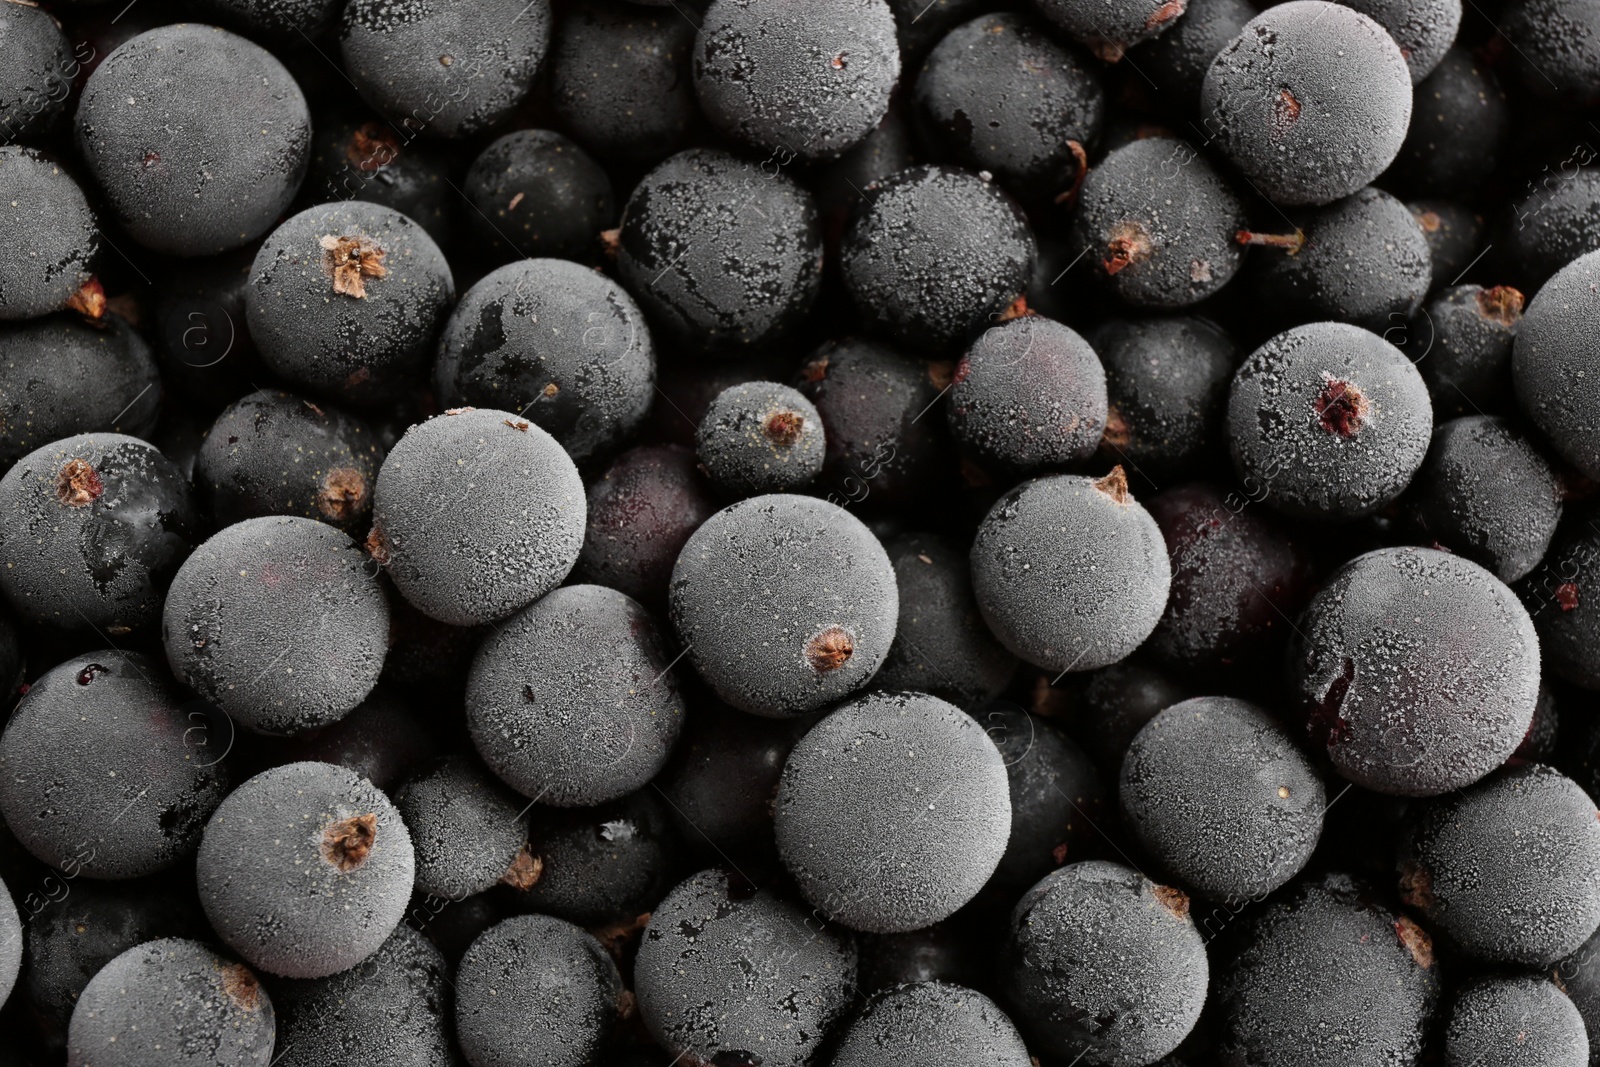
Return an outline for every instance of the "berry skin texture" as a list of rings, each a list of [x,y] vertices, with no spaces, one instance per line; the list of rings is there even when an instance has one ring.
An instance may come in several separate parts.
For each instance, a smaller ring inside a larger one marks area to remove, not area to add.
[[[615,209],[610,180],[598,163],[565,136],[550,130],[517,130],[496,140],[472,162],[463,191],[476,210],[466,215],[478,248],[499,261],[548,256],[581,261],[593,258],[598,233],[614,223]]]
[[[1213,60],[1241,31],[1258,10],[1247,0],[1188,0],[1183,15],[1158,37],[1142,44],[1136,54],[1138,64],[1160,88],[1190,102],[1191,108],[1198,104],[1205,78]]]
[[[1425,199],[1410,202],[1408,206],[1423,229],[1428,244],[1434,282],[1442,284],[1447,280],[1455,282],[1472,267],[1483,246],[1486,229],[1485,218],[1468,206],[1455,201],[1439,199]]]
[[[246,294],[248,328],[267,365],[282,377],[316,393],[353,403],[377,403],[400,393],[424,366],[456,295],[452,274],[442,252],[420,225],[392,209],[358,200],[311,207],[276,228],[257,253]]]
[[[1018,659],[997,642],[984,624],[973,593],[966,553],[946,538],[930,533],[907,533],[889,540],[884,546],[894,568],[900,603],[894,644],[873,682],[882,691],[911,690],[932,694],[964,708],[979,708],[1000,695],[1015,672]]]
[[[398,590],[416,607],[434,619],[457,626],[480,625],[508,617],[561,584],[576,563],[585,532],[586,503],[582,481],[571,458],[547,432],[504,410],[461,409],[413,426],[391,450],[379,473],[374,502],[374,533],[368,539]]]
[[[251,519],[226,528],[195,549],[173,579],[162,613],[162,637],[169,664],[177,678],[225,712],[239,726],[259,733],[289,735],[332,724],[358,705],[377,683],[388,647],[389,609],[382,590],[370,572],[370,563],[347,535],[325,524],[295,516]]]
[[[1394,169],[1408,187],[1431,197],[1471,196],[1494,172],[1504,156],[1505,143],[1512,126],[1512,112],[1496,74],[1466,49],[1453,46],[1438,59],[1436,68],[1417,84],[1412,119]],[[1459,17],[1460,0],[1431,0],[1428,7],[1454,7]]]
[[[1432,263],[1426,235],[1409,208],[1386,192],[1369,187],[1330,205],[1296,214],[1294,240],[1305,239],[1294,254],[1267,247],[1254,257],[1256,297],[1292,310],[1298,322],[1326,319],[1352,323],[1389,337],[1391,327],[1403,327],[1429,290]]]
[[[1463,1067],[1492,1063],[1506,1067],[1588,1067],[1590,1046],[1583,1018],[1569,996],[1547,976],[1517,975],[1473,978],[1455,997],[1444,1039],[1444,1061],[1447,1067]]]
[[[664,765],[683,726],[683,708],[669,654],[653,620],[636,601],[603,586],[575,585],[557,589],[499,627],[481,644],[466,682],[466,718],[474,743],[487,766],[523,796],[562,807],[593,805],[618,798],[645,785]]]
[[[621,219],[617,269],[619,277],[659,329],[691,348],[735,354],[778,338],[808,314],[821,286],[823,248],[817,208],[811,194],[785,173],[770,174],[752,163],[714,149],[693,149],[673,155],[643,177],[628,200]]]
[[[1069,187],[1082,166],[1075,152],[1098,139],[1105,109],[1105,93],[1087,58],[1078,50],[1055,43],[1036,18],[1014,13],[993,13],[960,24],[940,41],[915,79],[914,90],[918,118],[945,150],[973,170],[988,170],[1006,187],[1025,197],[1053,195]]]
[[[527,856],[507,875],[507,894],[517,910],[551,915],[588,928],[631,922],[658,903],[682,868],[678,839],[668,820],[667,808],[652,790],[639,790],[611,804],[569,809],[534,807],[530,812]],[[743,721],[761,723],[749,716],[739,715]],[[770,787],[762,801],[770,801]],[[717,782],[726,788],[726,778]]]
[[[443,1006],[450,1002],[449,967],[443,955],[425,937],[402,922],[375,953],[359,967],[318,979],[269,979],[277,1021],[277,1056],[271,1067],[319,1067],[339,1063],[360,1063],[373,1067],[426,1067],[451,1062],[451,1043]]]
[[[1595,149],[1583,143],[1555,165],[1555,174],[1548,168],[1526,183],[1527,195],[1512,205],[1500,231],[1514,281],[1529,294],[1537,291],[1553,274],[1581,255],[1600,249],[1600,177],[1585,169],[1596,161]]]
[[[951,352],[964,346],[972,333],[1004,311],[1028,286],[1036,256],[1035,239],[1022,212],[997,186],[970,172],[947,166],[916,166],[900,171],[867,190],[854,210],[841,247],[841,267],[845,285],[863,319],[875,331],[914,349]]]
[[[941,982],[928,982],[901,986],[877,993],[843,1031],[830,1067],[966,1067],[980,1063],[990,1067],[1030,1067],[1028,1051],[1011,1020],[991,999],[971,989]]]
[[[1410,489],[1405,505],[1423,536],[1491,570],[1502,582],[1513,583],[1534,570],[1547,553],[1563,510],[1561,482],[1557,473],[1535,447],[1506,419],[1471,414],[1442,424],[1435,432],[1427,460]]]
[[[693,666],[721,699],[740,710],[772,717],[793,717],[836,703],[866,684],[884,661],[896,634],[898,595],[893,568],[882,546],[863,523],[836,505],[807,496],[775,494],[744,499],[711,517],[689,538],[674,568],[670,590],[671,620]]]
[[[1503,18],[1503,34],[1517,55],[1512,61],[1522,83],[1534,94],[1574,102],[1591,102],[1600,97],[1600,4],[1592,0],[1527,0],[1509,6]]]
[[[528,420],[555,437],[576,464],[585,465],[602,459],[641,428],[655,393],[656,360],[650,332],[638,307],[622,286],[579,264],[559,259],[524,259],[492,271],[465,294],[445,325],[433,374],[436,395],[444,407],[480,406],[518,412],[515,421]]]
[[[452,756],[436,762],[406,781],[393,792],[393,801],[411,837],[415,857],[416,891],[456,901],[494,886],[506,873],[526,841],[526,824],[521,814],[526,804],[491,775],[471,756]]]
[[[1594,562],[1600,554],[1600,534],[1595,527],[1595,516],[1591,510],[1574,517],[1566,529],[1559,532],[1542,563],[1518,585],[1518,593],[1537,627],[1543,660],[1554,674],[1587,690],[1600,690],[1600,587],[1593,582]]]
[[[669,1053],[694,1062],[740,1064],[760,1061],[761,1067],[800,1067],[809,1062],[830,1027],[849,1008],[857,971],[857,953],[853,938],[837,927],[818,923],[810,911],[768,889],[755,889],[733,873],[713,869],[699,872],[672,890],[653,911],[635,961],[634,984],[640,1015],[651,1035]]]
[[[1314,742],[1323,747],[1341,775],[1368,789],[1398,796],[1432,796],[1467,787],[1499,766],[1519,746],[1529,727],[1538,695],[1540,648],[1531,619],[1511,591],[1478,564],[1432,548],[1383,548],[1357,557],[1329,578],[1299,621],[1289,660],[1289,689],[1306,715]]]
[[[60,167],[32,149],[8,145],[0,146],[0,183],[7,191],[0,203],[0,236],[12,251],[0,261],[0,321],[32,318],[64,309],[76,292],[91,280],[90,270],[99,250],[100,236],[95,216],[78,184]],[[8,20],[37,17],[50,24],[50,17],[38,9],[24,9],[15,15],[8,12]],[[8,33],[8,47],[20,47]],[[0,117],[0,131],[7,119]]]
[[[828,919],[859,930],[886,934],[916,930],[948,917],[981,890],[1004,853],[1012,822],[1006,768],[994,744],[974,719],[938,698],[919,693],[873,693],[841,705],[807,733],[789,755],[773,807],[779,854],[803,895]]]
[[[979,460],[1016,474],[1025,474],[1086,459],[1097,449],[1107,422],[1106,375],[1093,348],[1076,331],[1051,319],[1031,313],[985,330],[965,353],[954,371],[947,414],[953,436]]]
[[[228,31],[196,24],[176,24],[147,31],[121,45],[97,66],[84,88],[76,115],[76,145],[118,222],[139,242],[159,252],[181,256],[210,255],[245,245],[268,230],[294,199],[307,169],[312,127],[306,101],[293,77],[268,51]]]
[[[1483,287],[1469,284],[1446,288],[1436,293],[1423,307],[1421,316],[1412,322],[1410,338],[1417,365],[1429,389],[1436,417],[1505,412],[1514,401],[1512,374],[1513,349],[1524,306],[1523,293],[1508,286]]]
[[[1600,250],[1580,256],[1557,272],[1536,294],[1518,326],[1511,366],[1519,405],[1553,448],[1589,478],[1600,478],[1600,425],[1591,414],[1600,407],[1600,366],[1590,342],[1600,328]]]
[[[1399,153],[1411,116],[1413,95],[1410,72],[1398,46],[1380,24],[1353,9],[1319,0],[1292,0],[1257,15],[1214,60],[1204,82],[1199,108],[1218,148],[1263,195],[1281,205],[1323,205],[1356,192],[1383,172]]]
[[[1135,737],[1122,766],[1120,790],[1121,810],[1141,845],[1175,881],[1214,901],[1261,899],[1287,882],[1309,861],[1319,839],[1327,800],[1320,777],[1283,727],[1261,707],[1229,697],[1202,697],[1180,702],[1154,717]]]
[[[1222,438],[1219,414],[1240,356],[1236,344],[1222,329],[1202,318],[1174,316],[1148,319],[1113,319],[1102,324],[1089,338],[1105,371],[1108,399],[1107,427],[1099,447],[1102,458],[1109,463],[1123,462],[1158,479],[1187,472],[1209,457]]]
[[[882,119],[901,71],[894,14],[883,0],[715,0],[706,11],[694,47],[693,77],[702,112],[714,128],[763,152],[771,152],[778,165],[796,157],[807,160],[833,158],[862,140]]]
[[[95,631],[112,637],[155,628],[168,584],[193,546],[200,521],[186,477],[151,444],[120,434],[96,433],[65,438],[21,458],[0,479],[0,589],[23,621],[87,635]]]
[[[1030,1035],[1033,1049],[1103,1067],[1132,1067],[1153,1062],[1173,1051],[1195,1025],[1205,1000],[1209,972],[1205,946],[1189,914],[1189,900],[1182,892],[1154,883],[1130,868],[1106,861],[1089,861],[1061,867],[1027,892],[1012,911],[1002,973],[1012,1007]]]
[[[1052,671],[1087,671],[1121,660],[1149,636],[1163,613],[1172,577],[1166,547],[1154,519],[1130,496],[1120,467],[1100,480],[1078,475],[1054,475],[1027,481],[995,503],[979,527],[970,554],[973,585],[983,618],[1002,644],[1022,659]]]
[[[21,843],[42,862],[94,878],[129,879],[167,869],[193,854],[205,822],[229,790],[229,773],[222,761],[227,741],[208,732],[205,717],[192,715],[194,704],[167,679],[157,663],[140,654],[103,650],[65,661],[33,682],[0,738],[0,813]]]
[[[507,118],[524,100],[550,41],[552,21],[549,0],[481,0],[469,5],[437,5],[429,0],[353,0],[345,8],[339,46],[345,72],[367,103],[408,129],[443,138],[460,138],[479,133]]]
[[[1270,901],[1263,910],[1245,922],[1240,950],[1219,974],[1212,996],[1222,1025],[1219,1047],[1224,1062],[1250,1063],[1253,1067],[1378,1067],[1417,1062],[1439,994],[1439,974],[1428,935],[1408,916],[1374,902],[1370,888],[1340,873],[1303,883]]]
[[[1389,33],[1399,47],[1409,70],[1412,83],[1419,86],[1442,61],[1454,43],[1463,14],[1461,0],[1357,0],[1347,5],[1373,19]]]
[[[795,389],[771,382],[753,382],[732,386],[716,396],[697,428],[696,454],[702,469],[724,495],[737,497],[766,493],[800,491],[813,482],[823,469],[827,449],[822,420],[814,405]]]
[[[44,9],[18,6],[20,10],[8,12],[6,39],[9,61],[0,76],[0,143],[37,140],[52,134],[67,110],[66,105],[72,91],[72,81],[82,67],[56,19]]]
[[[227,797],[206,826],[195,866],[202,905],[217,935],[255,967],[288,978],[321,978],[354,967],[378,951],[404,916],[415,872],[413,844],[399,814],[383,793],[351,771],[325,763],[303,762],[278,766],[249,779]]]
[[[624,452],[588,488],[585,538],[576,571],[583,580],[611,587],[654,609],[665,607],[671,571],[681,549],[695,529],[717,510],[717,505],[696,466],[693,452],[680,445],[646,445]]]
[[[102,430],[143,437],[154,429],[162,400],[162,382],[148,346],[126,321],[113,313],[106,313],[101,330],[84,323],[76,316],[58,315],[0,327],[0,465],[8,466],[23,456],[60,439]]]
[[[597,1058],[618,1022],[624,988],[615,964],[597,939],[572,924],[545,915],[512,916],[492,927],[475,940],[460,963],[456,982],[455,1029],[464,1056],[471,1067],[508,1067],[513,1064],[586,1064],[602,1062]]]
[[[1009,841],[991,883],[1016,897],[1065,862],[1081,859],[1099,844],[1099,826],[1108,806],[1106,791],[1094,763],[1074,741],[1048,723],[1009,703],[997,701],[974,716],[1000,752],[1008,774],[1012,813]]]
[[[166,937],[131,948],[109,962],[86,986],[74,1010],[68,1036],[67,1061],[72,1067],[144,1067],[156,1063],[176,1067],[267,1067],[274,1050],[275,1022],[273,1003],[249,968],[197,941]]]
[[[238,399],[222,411],[207,433],[195,461],[195,483],[213,517],[222,525],[274,514],[293,515],[319,520],[353,533],[365,527],[371,511],[373,487],[384,453],[372,429],[363,421],[335,407],[320,405],[293,394],[274,390],[258,390]]]
[[[1294,619],[1312,591],[1313,573],[1309,553],[1300,540],[1262,511],[1245,507],[1238,493],[1205,483],[1176,486],[1149,499],[1148,506],[1166,541],[1173,577],[1166,610],[1147,644],[1148,651],[1167,664],[1202,672],[1278,665]]]
[[[1406,829],[1398,857],[1401,896],[1468,956],[1481,960],[1543,968],[1579,948],[1600,926],[1600,824],[1593,800],[1572,780],[1543,764],[1520,764],[1462,793],[1437,798],[1415,814]]]
[[[1295,518],[1338,520],[1368,515],[1400,496],[1424,460],[1433,426],[1426,386],[1412,363],[1396,347],[1364,329],[1341,323],[1320,322],[1294,328],[1277,335],[1248,356],[1236,372],[1227,409],[1229,440],[1234,466],[1247,495]]]
[[[1245,254],[1234,236],[1247,226],[1245,206],[1225,180],[1197,150],[1184,141],[1167,137],[1146,137],[1112,150],[1082,181],[1068,249],[1075,255],[1083,251],[1108,289],[1126,304],[1139,308],[1166,309],[1190,306],[1213,294],[1233,278]]]
[[[1102,60],[1109,63],[1118,62],[1129,47],[1164,33],[1185,12],[1186,0],[1034,0],[1034,6],[1062,30],[1093,51]]]
[[[952,463],[949,435],[942,420],[931,410],[945,387],[951,385],[952,365],[945,361],[928,361],[868,339],[847,338],[822,345],[801,368],[794,385],[816,406],[825,428],[827,457],[820,487],[828,492],[827,500],[867,511],[893,513],[927,500]]]
[[[605,159],[650,166],[682,146],[699,115],[689,68],[696,27],[675,11],[649,11],[630,3],[584,5],[563,14],[550,52],[551,105],[563,128],[588,150]]]

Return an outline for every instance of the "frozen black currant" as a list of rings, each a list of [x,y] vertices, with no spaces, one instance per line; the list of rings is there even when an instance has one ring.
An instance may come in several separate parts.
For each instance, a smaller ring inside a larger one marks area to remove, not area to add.
[[[1499,766],[1518,746],[1529,728],[1538,694],[1540,647],[1528,614],[1514,594],[1489,572],[1462,557],[1427,548],[1383,548],[1357,557],[1328,579],[1298,623],[1289,660],[1289,688],[1306,719],[1312,738],[1343,776],[1371,790],[1405,796],[1431,796],[1465,788]]]
[[[822,419],[811,402],[793,388],[770,382],[752,382],[730,387],[715,397],[698,427],[696,453],[701,468],[723,495],[736,497],[803,490],[822,472],[826,449]]]
[[[11,252],[0,261],[0,321],[32,318],[75,306],[93,312],[95,297],[103,310],[104,294],[96,291],[91,271],[99,250],[100,234],[95,217],[82,190],[66,170],[31,148],[0,144],[0,181],[7,191],[0,203],[0,232],[4,232]],[[51,17],[36,9],[24,8],[14,14],[8,12],[7,46],[22,47],[15,39],[17,19],[24,25],[34,16],[49,24]],[[9,117],[0,110],[0,141]]]
[[[996,502],[980,525],[971,550],[973,585],[983,617],[1000,642],[1022,659],[1055,672],[1086,671],[1121,660],[1149,636],[1163,613],[1171,580],[1166,547],[1157,524],[1129,492],[1125,475],[1119,466],[1100,479],[1077,475],[1054,475],[1027,481]]]
[[[438,760],[394,789],[393,802],[411,837],[415,856],[415,888],[420,892],[456,901],[494,886],[508,872],[526,842],[525,802],[488,773],[474,757],[460,755]]]
[[[446,407],[473,405],[510,411],[550,433],[579,465],[604,459],[640,429],[655,393],[656,360],[651,335],[638,306],[623,288],[600,273],[566,259],[522,259],[490,273],[471,288],[452,311],[443,331],[433,372],[436,398]]]
[[[683,725],[683,705],[665,641],[645,609],[626,595],[599,585],[570,585],[552,592],[501,625],[480,645],[467,680],[466,704],[467,724],[478,752],[491,770],[525,797],[560,806],[592,805],[615,799],[644,786],[664,765]]]
[[[351,771],[325,763],[301,762],[273,768],[246,781],[227,797],[206,826],[197,861],[197,875],[202,905],[217,935],[253,965],[288,978],[321,978],[354,967],[380,950],[404,915],[413,884],[414,854],[409,832],[385,794]]]
[[[881,544],[864,524],[836,505],[811,497],[774,493],[745,499],[712,516],[688,539],[674,568],[670,595],[672,621],[694,667],[724,701],[743,710],[776,717],[796,716],[834,703],[865,685],[883,662],[895,637],[898,601],[894,570]]]
[[[472,210],[463,213],[476,246],[491,262],[548,256],[581,261],[592,259],[599,248],[599,234],[613,224],[615,212],[611,183],[604,170],[586,152],[560,133],[536,129],[514,131],[493,142],[473,161],[462,190]]]

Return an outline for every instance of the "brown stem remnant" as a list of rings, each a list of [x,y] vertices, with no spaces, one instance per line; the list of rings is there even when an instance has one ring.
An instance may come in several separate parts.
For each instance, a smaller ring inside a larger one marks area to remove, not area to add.
[[[764,436],[774,444],[783,447],[790,447],[801,437],[805,423],[804,416],[797,412],[786,410],[780,410],[769,413],[763,422],[762,431]]]
[[[1094,488],[1107,495],[1116,503],[1124,506],[1130,504],[1132,500],[1125,472],[1121,465],[1115,465],[1107,475],[1093,483]]]
[[[1236,231],[1235,239],[1238,244],[1279,248],[1291,255],[1297,254],[1304,246],[1306,242],[1305,232],[1297,228],[1292,234],[1283,235],[1258,233],[1247,230]]]
[[[621,231],[620,227],[603,230],[599,233],[600,246],[602,254],[609,259],[615,260],[619,254]]]
[[[385,566],[391,561],[391,551],[387,538],[380,527],[374,522],[365,541],[364,546],[367,553],[380,567]]]
[[[1431,912],[1434,904],[1431,875],[1426,868],[1417,863],[1408,861],[1402,868],[1399,886],[1401,900],[1408,906],[1416,908],[1425,913]]]
[[[377,832],[377,814],[365,813],[331,823],[325,829],[320,848],[322,859],[344,873],[355,870],[364,864],[374,846]]]
[[[260,1000],[260,984],[252,972],[242,964],[231,963],[220,966],[222,991],[240,1010],[253,1011],[258,1007]]]
[[[533,855],[525,843],[499,881],[520,891],[528,890],[538,883],[544,871],[544,863],[541,857]]]
[[[359,127],[351,137],[346,148],[347,161],[364,173],[376,172],[398,157],[400,145],[398,137],[381,122],[368,122]]]
[[[58,473],[56,488],[56,495],[59,502],[67,507],[85,507],[101,497],[104,492],[104,485],[96,470],[85,460],[74,458],[63,465]]]
[[[333,280],[333,289],[337,293],[362,300],[366,295],[366,278],[385,278],[387,270],[383,263],[386,252],[365,237],[324,235],[318,242],[323,251],[323,268]]]
[[[97,276],[91,275],[89,279],[67,299],[67,308],[96,321],[104,316],[107,306],[107,301],[102,284]]]
[[[1574,610],[1580,605],[1579,588],[1574,582],[1566,582],[1557,587],[1554,596],[1563,613]]]
[[[819,673],[829,673],[842,667],[852,656],[854,649],[853,637],[840,626],[830,626],[819,632],[808,641],[805,647],[805,656],[809,664]]]
[[[1518,290],[1509,286],[1497,286],[1480,291],[1475,297],[1480,315],[1509,328],[1516,326],[1520,319],[1525,305],[1524,295]]]
[[[335,468],[327,473],[322,482],[317,499],[318,510],[331,521],[342,522],[358,514],[367,497],[368,490],[365,478],[359,471],[351,468]]]
[[[1368,401],[1352,382],[1329,378],[1314,403],[1314,408],[1319,424],[1324,430],[1346,438],[1355,436],[1362,428],[1370,406]]]
[[[996,317],[996,322],[1002,324],[1023,317],[1037,316],[1038,313],[1033,311],[1027,304],[1026,294],[1019,295],[1007,305]]]
[[[1153,251],[1148,234],[1140,223],[1133,221],[1120,223],[1114,228],[1102,263],[1107,275],[1114,275],[1129,266],[1147,260]]]
[[[1274,131],[1280,136],[1287,133],[1297,121],[1301,113],[1302,107],[1299,101],[1289,89],[1285,88],[1280,91],[1279,96],[1274,105]]]
[[[1393,925],[1400,942],[1408,951],[1418,966],[1425,970],[1430,969],[1434,961],[1433,945],[1430,936],[1410,917],[1402,915],[1395,921]]]
[[[1176,918],[1183,919],[1189,915],[1190,903],[1188,896],[1177,888],[1161,885],[1154,885],[1151,890],[1158,902]]]

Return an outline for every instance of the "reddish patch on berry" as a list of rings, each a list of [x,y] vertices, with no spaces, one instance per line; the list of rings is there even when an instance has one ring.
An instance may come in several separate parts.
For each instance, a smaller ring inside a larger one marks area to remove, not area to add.
[[[1417,965],[1425,970],[1432,967],[1434,960],[1432,941],[1428,934],[1411,918],[1402,915],[1393,925],[1400,942],[1408,951]]]
[[[1060,866],[1066,863],[1068,852],[1068,844],[1064,842],[1057,845],[1052,851],[1052,857],[1055,865]]]
[[[1153,894],[1159,903],[1175,917],[1181,919],[1187,918],[1190,911],[1190,901],[1188,896],[1180,890],[1170,886],[1156,885],[1151,888]]]
[[[525,843],[499,881],[518,890],[525,891],[536,885],[541,878],[544,870],[543,858],[532,855]]]
[[[381,566],[387,565],[391,558],[391,550],[386,537],[380,527],[374,524],[366,538],[364,547],[371,558]]]
[[[142,166],[146,169],[153,167],[160,163],[161,159],[160,153],[154,150],[148,150],[142,158]]]
[[[220,967],[223,993],[239,1008],[246,1011],[253,1011],[257,1008],[260,998],[260,984],[252,972],[242,964],[226,964]]]
[[[320,848],[322,859],[343,872],[355,870],[364,864],[375,844],[377,828],[377,814],[367,813],[330,823],[325,829]]]
[[[347,160],[361,171],[369,173],[379,170],[398,157],[400,146],[399,138],[383,123],[369,122],[359,127],[351,137],[346,149]]]
[[[335,468],[324,477],[317,499],[318,509],[325,517],[336,522],[347,520],[359,512],[367,497],[367,485],[364,477],[359,471],[348,468]]]
[[[1165,25],[1185,13],[1187,0],[1167,0],[1148,17],[1145,23],[1146,30],[1152,30]]]
[[[1362,428],[1369,409],[1369,402],[1353,383],[1329,378],[1313,405],[1319,424],[1324,430],[1347,438],[1355,436]]]
[[[930,383],[936,389],[943,391],[957,382],[957,366],[950,361],[944,361],[930,361],[927,365],[927,376]]]
[[[1235,241],[1242,245],[1248,245],[1278,248],[1290,255],[1295,255],[1305,246],[1306,238],[1302,230],[1297,229],[1291,234],[1272,234],[1243,230],[1235,231]]]
[[[799,440],[804,429],[806,419],[799,413],[787,410],[781,410],[769,414],[763,422],[762,432],[769,441],[781,447],[789,447]]]
[[[56,485],[56,495],[59,502],[67,507],[85,507],[104,495],[104,485],[96,470],[85,460],[75,458],[64,464],[58,473]]]
[[[1426,913],[1432,910],[1435,900],[1432,885],[1431,875],[1426,868],[1414,862],[1407,862],[1402,868],[1399,883],[1400,897],[1405,904]]]
[[[81,670],[76,677],[77,684],[81,686],[89,686],[95,678],[102,674],[110,673],[110,668],[97,663],[90,663]]]
[[[1129,505],[1132,501],[1125,473],[1121,465],[1116,465],[1105,477],[1093,482],[1094,488],[1107,495],[1116,503],[1120,505]]]
[[[609,259],[616,259],[620,249],[621,228],[613,228],[601,231],[599,238],[602,253]]]
[[[1509,328],[1513,327],[1520,321],[1525,303],[1523,294],[1518,290],[1509,286],[1496,286],[1479,292],[1475,299],[1481,316]]]
[[[1025,294],[1019,295],[1010,302],[1004,310],[1000,312],[996,318],[997,323],[1004,323],[1019,318],[1038,315],[1029,308]]]
[[[526,433],[530,426],[527,421],[506,419],[502,420],[504,425],[520,432]]]
[[[844,70],[847,66],[847,57],[845,53],[839,53],[830,59],[830,66],[836,70]]]
[[[1076,164],[1075,175],[1072,183],[1069,187],[1054,198],[1054,202],[1058,204],[1069,203],[1076,200],[1088,170],[1088,161],[1086,151],[1081,143],[1075,140],[1068,140],[1067,147],[1074,158]]]
[[[801,371],[801,376],[804,381],[811,382],[821,381],[826,377],[829,364],[828,357],[822,357],[806,363]]]
[[[1426,233],[1437,233],[1442,227],[1443,221],[1437,213],[1432,211],[1423,211],[1415,216]]]
[[[366,280],[386,277],[387,270],[383,263],[386,252],[366,237],[325,235],[318,242],[323,251],[323,269],[332,279],[334,292],[360,299],[366,297]]]
[[[1128,221],[1114,226],[1102,264],[1107,275],[1114,275],[1130,266],[1148,259],[1152,251],[1148,236],[1140,222]]]
[[[1103,434],[1103,441],[1112,448],[1121,449],[1129,443],[1131,437],[1130,428],[1124,416],[1115,405],[1108,405],[1106,422]]]
[[[1559,606],[1564,613],[1576,609],[1579,605],[1579,590],[1575,583],[1567,582],[1557,587],[1554,595]]]
[[[1273,124],[1275,133],[1280,136],[1286,134],[1298,120],[1302,109],[1300,102],[1288,88],[1281,90],[1274,106]]]
[[[819,673],[829,673],[843,667],[853,654],[854,648],[853,637],[841,627],[831,625],[812,637],[805,646],[805,656],[809,664]]]

